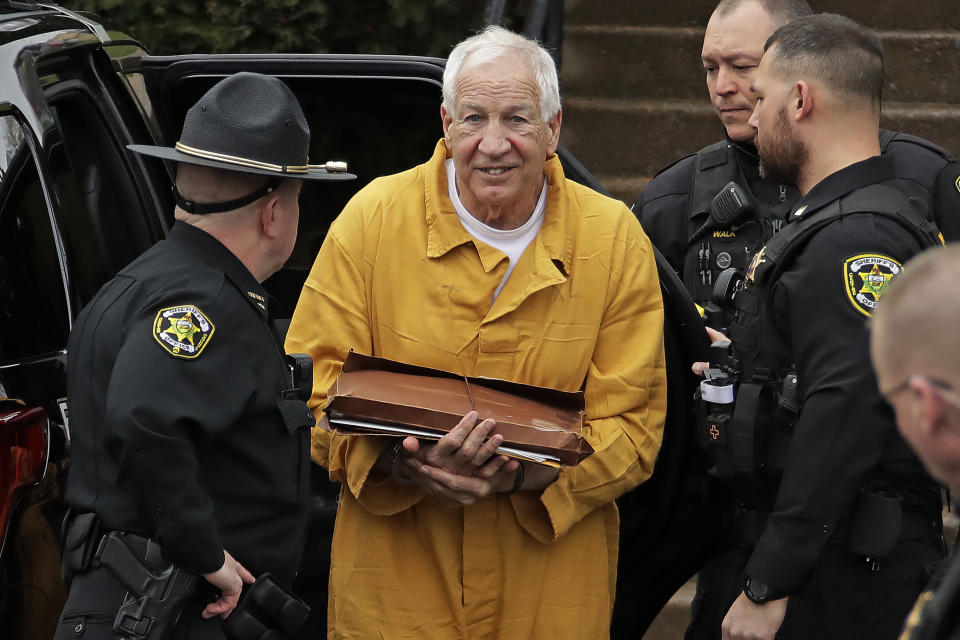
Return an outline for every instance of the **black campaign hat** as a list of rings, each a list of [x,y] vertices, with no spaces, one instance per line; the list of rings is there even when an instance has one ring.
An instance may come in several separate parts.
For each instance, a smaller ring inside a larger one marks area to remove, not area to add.
[[[147,145],[128,145],[129,149],[137,153],[172,161],[233,171],[285,178],[338,181],[353,180],[356,176],[346,172],[346,163],[329,162],[324,165],[312,165],[308,163],[310,131],[303,112],[292,91],[279,79],[256,73],[240,72],[221,80],[203,95],[187,112],[180,139],[173,148]]]

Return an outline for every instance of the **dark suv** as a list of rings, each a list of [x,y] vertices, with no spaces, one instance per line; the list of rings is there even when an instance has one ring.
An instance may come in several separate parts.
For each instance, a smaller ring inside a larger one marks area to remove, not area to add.
[[[8,639],[50,638],[66,593],[59,572],[60,523],[65,510],[61,490],[69,465],[69,409],[65,389],[65,348],[72,321],[103,283],[145,249],[162,238],[171,225],[173,207],[167,166],[127,151],[127,143],[174,144],[187,108],[218,79],[243,69],[279,76],[295,91],[311,124],[313,145],[333,159],[345,160],[360,179],[346,184],[304,185],[298,242],[288,265],[265,283],[286,318],[291,315],[301,287],[328,226],[351,195],[375,177],[409,168],[429,157],[440,134],[439,111],[443,59],[413,57],[350,55],[199,55],[152,57],[127,36],[107,31],[93,17],[54,6],[20,2],[0,9],[0,500],[0,635]],[[667,342],[672,385],[667,435],[655,478],[626,498],[638,522],[646,524],[629,538],[652,557],[657,541],[666,536],[688,462],[690,382],[686,367],[704,341],[701,323],[669,267],[660,269],[668,316]],[[337,492],[320,469],[315,475],[311,536],[297,589],[315,604],[310,633],[322,637],[329,543]],[[562,147],[558,152],[570,177],[602,191],[590,174]],[[655,612],[689,572],[682,568],[674,579],[662,579],[662,595],[643,604]]]

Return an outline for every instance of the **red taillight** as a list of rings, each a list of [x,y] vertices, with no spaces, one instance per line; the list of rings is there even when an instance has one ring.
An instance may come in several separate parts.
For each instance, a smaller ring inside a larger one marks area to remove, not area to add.
[[[48,423],[45,409],[35,407],[33,408],[0,411],[0,501],[0,543],[4,538],[10,511],[19,491],[24,487],[37,483],[42,479],[46,464]]]

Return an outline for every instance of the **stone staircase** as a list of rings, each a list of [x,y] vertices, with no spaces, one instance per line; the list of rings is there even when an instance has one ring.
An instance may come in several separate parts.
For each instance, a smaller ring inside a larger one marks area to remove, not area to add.
[[[717,0],[566,0],[561,91],[565,102],[562,140],[614,196],[631,205],[645,184],[660,168],[722,137],[722,129],[708,99],[699,57],[705,24]],[[948,0],[809,0],[814,10],[841,13],[875,30],[884,42],[887,73],[882,126],[923,136],[960,155],[960,1]]]

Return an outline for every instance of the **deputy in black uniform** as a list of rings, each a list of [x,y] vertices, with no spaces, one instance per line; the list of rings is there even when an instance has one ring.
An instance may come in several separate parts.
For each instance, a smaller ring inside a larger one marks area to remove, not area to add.
[[[726,138],[668,166],[650,181],[632,208],[653,242],[676,270],[695,301],[710,310],[705,320],[717,329],[726,326],[730,316],[711,302],[712,289],[719,273],[728,267],[745,268],[758,248],[782,226],[786,214],[793,208],[799,196],[795,186],[760,177],[753,130],[746,123],[756,100],[749,87],[762,53],[763,43],[775,29],[789,21],[813,13],[805,0],[722,0],[710,18],[705,34],[702,57],[710,97],[725,129]],[[915,136],[884,130],[879,133],[882,152],[894,156],[896,174],[925,190],[930,210],[947,240],[960,238],[960,165],[944,149]],[[734,201],[743,211],[733,222],[710,218],[711,203],[731,180],[740,187],[742,199]]]
[[[741,543],[700,573],[710,589],[698,591],[689,638],[726,638],[893,638],[927,579],[927,569],[943,556],[939,490],[895,430],[893,415],[879,393],[869,364],[867,322],[890,282],[914,254],[939,242],[937,228],[927,220],[922,189],[897,177],[894,160],[879,153],[878,128],[883,72],[882,49],[878,38],[844,17],[822,14],[793,20],[771,36],[751,87],[759,100],[749,124],[755,128],[762,175],[797,185],[802,196],[782,230],[755,254],[739,285],[734,277],[726,291],[733,298],[732,357],[723,360],[702,387],[705,399],[703,437],[712,444],[718,469],[734,491],[733,522]]]
[[[902,276],[898,277],[884,296],[871,323],[871,354],[880,389],[894,409],[900,431],[933,475],[951,490],[952,495],[960,496],[960,397],[957,391],[957,363],[960,358],[960,342],[956,338],[956,318],[960,317],[960,293],[955,285],[960,277],[960,245],[925,252],[908,263]],[[907,620],[901,640],[950,640],[960,637],[960,555],[955,550],[951,559],[921,595]]]
[[[268,297],[260,283],[282,266],[294,246],[299,215],[298,195],[302,180],[349,179],[353,176],[308,166],[309,127],[294,95],[280,80],[258,74],[240,73],[218,82],[188,112],[177,148],[130,146],[133,151],[178,162],[175,222],[166,239],[153,247],[108,282],[77,318],[69,343],[68,390],[71,415],[71,464],[65,497],[74,515],[66,529],[65,571],[74,575],[56,638],[155,638],[176,612],[158,613],[172,591],[184,591],[185,603],[174,637],[222,637],[220,622],[236,606],[242,585],[267,572],[288,585],[296,574],[306,532],[309,492],[309,428],[315,420],[297,391],[296,368],[288,366],[281,339],[272,326]]]

